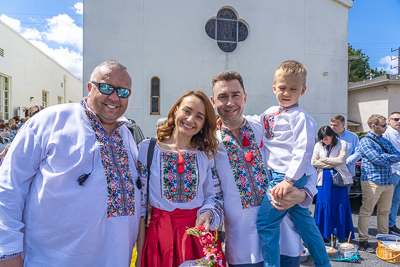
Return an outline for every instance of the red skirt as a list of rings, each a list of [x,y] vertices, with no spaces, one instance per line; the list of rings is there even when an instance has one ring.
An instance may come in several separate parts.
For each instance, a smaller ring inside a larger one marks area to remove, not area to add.
[[[203,248],[196,236],[189,235],[183,240],[187,227],[191,228],[195,226],[195,222],[197,218],[197,212],[198,208],[190,210],[175,209],[174,211],[170,212],[158,209],[153,207],[151,222],[146,232],[146,237],[143,249],[142,258],[142,267],[177,267],[185,261],[199,259],[204,257]],[[218,251],[222,251],[220,239],[218,239]],[[225,258],[223,258],[223,266],[225,266]]]

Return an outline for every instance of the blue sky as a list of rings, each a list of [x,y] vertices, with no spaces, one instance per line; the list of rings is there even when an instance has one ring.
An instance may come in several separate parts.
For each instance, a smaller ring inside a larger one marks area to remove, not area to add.
[[[83,1],[65,0],[0,0],[0,19],[11,27],[79,78],[82,79],[83,45]],[[372,68],[383,69],[394,75],[398,70],[389,68],[397,65],[397,60],[390,60],[398,56],[398,51],[392,53],[390,49],[397,49],[400,45],[400,0],[355,0],[353,6],[349,11],[349,42],[355,49],[360,49],[370,57],[370,64]]]
[[[74,0],[0,0],[0,19],[31,42],[69,71],[82,80],[83,44],[83,2]]]
[[[398,49],[400,46],[400,0],[355,0],[353,6],[349,11],[349,20],[348,41],[355,49],[361,49],[364,53],[370,57],[370,66],[373,68],[383,69],[392,74],[396,74],[398,69],[390,69],[390,66],[397,66],[398,51],[391,52],[391,49]],[[392,61],[391,58],[397,58]]]

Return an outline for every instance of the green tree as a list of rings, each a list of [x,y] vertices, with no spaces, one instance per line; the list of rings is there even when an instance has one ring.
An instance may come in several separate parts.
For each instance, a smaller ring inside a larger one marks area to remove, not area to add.
[[[369,70],[369,74],[373,74],[374,77],[379,76],[385,75],[388,74],[386,71],[381,69],[379,71],[376,67],[375,69],[371,69]]]
[[[367,75],[372,74],[375,78],[375,76],[379,76],[387,74],[386,71],[382,70],[378,70],[377,68],[373,69],[370,68],[369,61],[369,56],[363,53],[361,49],[359,49],[355,50],[351,45],[348,45],[348,60],[349,82],[354,82],[361,81],[365,79]]]

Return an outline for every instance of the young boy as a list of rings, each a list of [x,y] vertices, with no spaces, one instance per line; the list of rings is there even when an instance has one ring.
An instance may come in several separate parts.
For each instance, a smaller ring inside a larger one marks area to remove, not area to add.
[[[306,92],[306,79],[307,69],[300,62],[289,60],[282,63],[275,72],[273,90],[279,104],[266,110],[261,116],[261,121],[264,126],[263,146],[268,156],[267,165],[271,170],[271,178],[269,182],[269,190],[275,198],[279,199],[294,187],[301,188],[306,184],[308,177],[316,174],[315,168],[311,164],[311,159],[315,142],[316,122],[311,116],[298,106],[298,99]],[[313,258],[316,266],[330,266],[329,260],[322,237],[315,223],[314,219],[310,216],[308,208],[302,208],[298,204],[288,210],[280,211],[274,208],[270,202],[272,200],[265,198],[258,214],[257,227],[261,242],[264,261],[264,266],[280,266],[279,257],[275,256],[279,254],[279,224],[288,212]]]

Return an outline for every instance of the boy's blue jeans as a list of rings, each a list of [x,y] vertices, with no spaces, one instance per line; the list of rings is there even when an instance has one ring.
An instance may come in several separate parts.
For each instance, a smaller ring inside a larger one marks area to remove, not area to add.
[[[331,266],[329,262],[329,258],[326,252],[325,245],[319,230],[309,212],[308,208],[303,208],[298,205],[294,206],[288,210],[283,211],[279,211],[274,208],[270,202],[271,198],[265,198],[258,213],[257,226],[258,232],[260,239],[264,261],[264,267],[280,267],[280,261],[278,256],[280,253],[279,245],[280,231],[280,224],[284,217],[289,213],[304,242],[309,250],[316,266]],[[285,175],[283,174],[272,171],[272,178],[269,184],[269,188],[271,188],[283,180]],[[304,176],[293,185],[298,188],[304,187],[307,182],[307,176]]]

